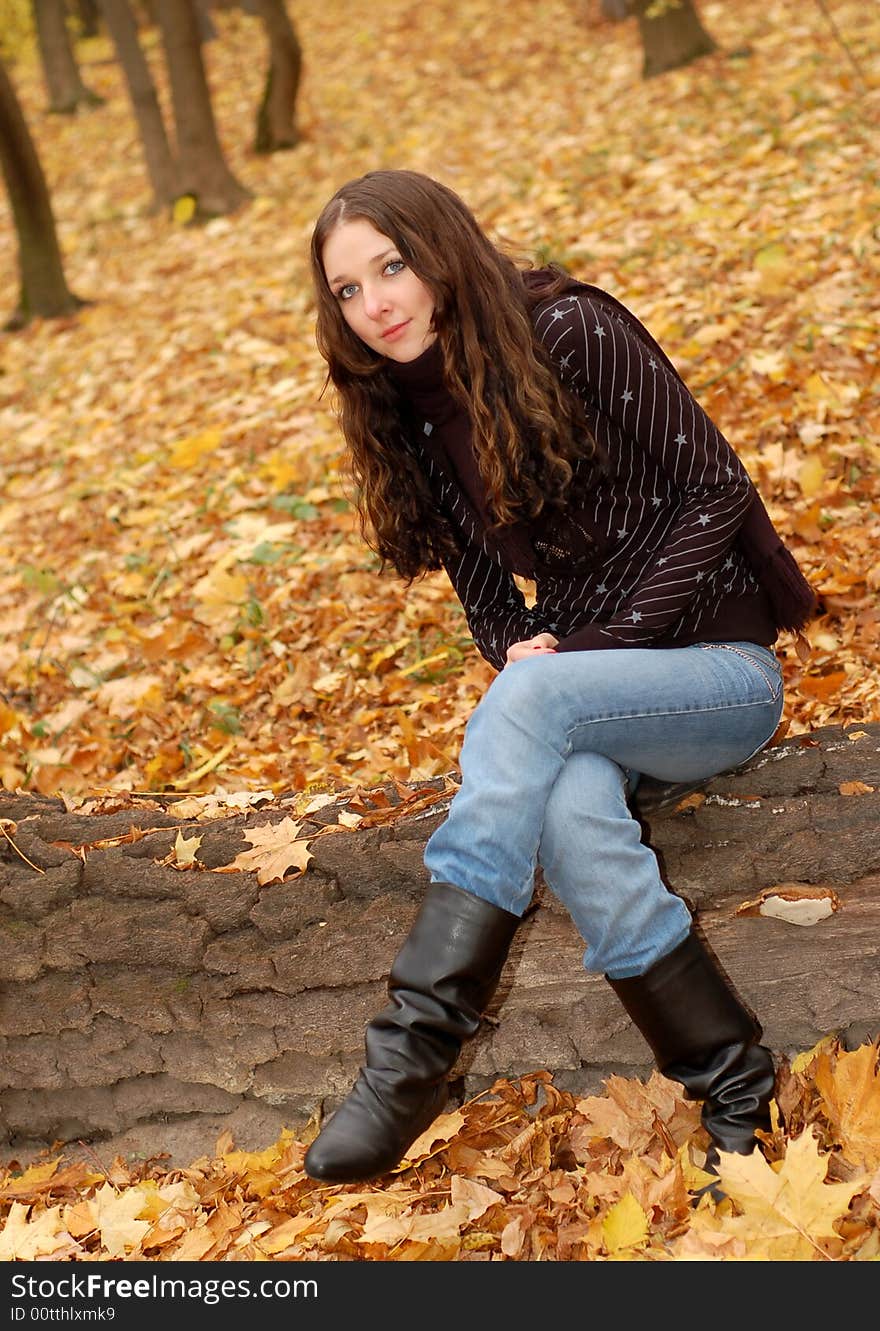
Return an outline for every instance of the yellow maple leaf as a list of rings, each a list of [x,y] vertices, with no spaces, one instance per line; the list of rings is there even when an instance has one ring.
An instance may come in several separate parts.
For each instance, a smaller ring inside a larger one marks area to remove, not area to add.
[[[147,1208],[147,1200],[139,1189],[133,1187],[118,1193],[108,1182],[95,1194],[90,1203],[96,1226],[100,1231],[102,1246],[111,1257],[124,1257],[138,1248],[151,1223],[138,1218]]]
[[[61,1160],[60,1156],[51,1160],[31,1165],[9,1185],[22,1195],[26,1196],[31,1189],[35,1191],[55,1175]],[[8,1191],[5,1187],[0,1191],[0,1195],[9,1196]]]
[[[299,836],[301,824],[288,816],[279,822],[247,830],[243,835],[251,844],[251,850],[241,852],[226,868],[230,870],[257,871],[258,882],[262,885],[283,879],[290,869],[296,870],[292,877],[301,876],[313,854],[308,849],[307,839]]]
[[[448,1205],[436,1212],[409,1214],[399,1216],[369,1217],[357,1242],[364,1244],[380,1243],[390,1245],[406,1240],[420,1242],[458,1238],[462,1227],[469,1220],[469,1207],[466,1201]]]
[[[480,1182],[456,1174],[452,1176],[450,1190],[450,1199],[453,1205],[462,1204],[468,1207],[468,1218],[471,1222],[485,1214],[492,1206],[505,1203],[505,1197],[500,1193]]]
[[[100,685],[96,692],[96,698],[111,716],[121,719],[127,719],[137,712],[145,709],[151,702],[158,704],[161,700],[162,677],[153,674],[127,675],[106,681]]]
[[[827,1050],[818,1055],[815,1072],[815,1084],[821,1096],[830,1120],[835,1128],[845,1157],[850,1161],[871,1171],[880,1169],[880,1076],[878,1072],[878,1043],[866,1043],[853,1051],[840,1051],[834,1057]]]
[[[197,863],[196,854],[203,838],[199,836],[188,838],[184,837],[182,830],[179,830],[174,842],[171,860],[175,867],[184,868],[192,867]]]
[[[137,1184],[134,1190],[139,1192],[142,1198],[141,1209],[138,1213],[138,1218],[155,1223],[163,1220],[167,1228],[183,1214],[187,1215],[196,1209],[200,1203],[199,1194],[191,1183],[185,1180],[180,1180],[160,1186],[155,1180],[146,1180]]]
[[[71,1245],[72,1239],[61,1216],[61,1207],[54,1207],[43,1211],[28,1219],[30,1207],[14,1201],[0,1233],[0,1261],[31,1260],[48,1257]]]
[[[222,440],[222,432],[218,429],[212,428],[195,435],[177,441],[172,447],[168,460],[170,465],[180,468],[188,468],[195,465],[207,454],[215,452]]]
[[[749,1155],[721,1152],[718,1172],[724,1192],[742,1213],[725,1219],[724,1226],[729,1232],[748,1239],[774,1260],[811,1260],[824,1252],[822,1241],[839,1237],[835,1224],[846,1214],[853,1196],[864,1187],[865,1178],[857,1178],[841,1183],[826,1183],[828,1156],[820,1154],[815,1130],[811,1127],[789,1143],[785,1158],[775,1167],[771,1166],[757,1148]]]
[[[602,1233],[605,1246],[609,1254],[618,1253],[623,1250],[643,1246],[648,1240],[648,1222],[646,1213],[631,1192],[626,1192],[619,1201],[610,1207],[602,1222]]]
[[[467,1121],[460,1109],[440,1114],[425,1131],[415,1140],[407,1151],[405,1160],[398,1166],[399,1171],[409,1168],[413,1161],[429,1154],[438,1142],[444,1146],[461,1131]]]
[[[259,1251],[270,1256],[274,1256],[293,1246],[302,1235],[313,1229],[318,1229],[322,1224],[322,1219],[312,1214],[304,1214],[288,1218],[257,1239],[256,1246]]]
[[[231,1150],[223,1153],[222,1160],[230,1171],[245,1177],[249,1191],[261,1196],[266,1196],[278,1188],[281,1171],[289,1165],[291,1144],[294,1139],[290,1130],[284,1129],[276,1142],[259,1152],[248,1152]]]
[[[248,585],[245,575],[228,571],[222,559],[193,586],[193,594],[197,601],[193,616],[201,623],[220,628],[228,627],[235,622],[240,608],[247,599]]]
[[[798,483],[803,494],[809,498],[821,492],[825,486],[826,474],[823,462],[818,456],[813,455],[803,462],[798,471]]]
[[[825,1035],[809,1050],[801,1052],[792,1059],[791,1070],[794,1074],[805,1074],[812,1064],[822,1053],[838,1048],[838,1039],[833,1035]]]
[[[779,381],[784,378],[788,365],[788,358],[785,351],[757,351],[748,355],[747,362],[750,369],[757,373],[770,378],[775,381]]]

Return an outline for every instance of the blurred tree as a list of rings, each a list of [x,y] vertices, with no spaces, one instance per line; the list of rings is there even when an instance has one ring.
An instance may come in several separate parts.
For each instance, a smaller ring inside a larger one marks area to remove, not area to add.
[[[196,0],[154,0],[161,33],[170,82],[176,132],[180,186],[183,194],[191,196],[195,202],[193,220],[203,220],[235,211],[251,198],[251,194],[236,178],[226,162],[218,136],[201,49],[200,23]]]
[[[703,26],[692,0],[630,0],[630,11],[637,17],[643,46],[643,78],[647,79],[686,64],[715,50],[717,45]]]
[[[33,0],[33,13],[44,77],[49,97],[49,111],[60,114],[72,114],[80,104],[94,105],[102,103],[104,99],[87,88],[82,79],[67,24],[67,13],[64,0]]]
[[[145,161],[154,196],[154,206],[158,209],[170,206],[181,193],[178,168],[168,138],[156,89],[139,41],[137,20],[127,0],[100,0],[100,8],[112,39],[125,77],[133,110],[139,127]]]
[[[18,307],[6,325],[7,330],[24,327],[33,317],[55,318],[71,314],[86,303],[70,291],[66,281],[49,191],[41,163],[13,85],[4,64],[0,60],[0,161],[17,232],[19,251],[20,295]]]
[[[261,19],[268,39],[269,61],[261,102],[257,112],[254,151],[264,154],[295,147],[301,139],[296,124],[296,109],[302,69],[302,51],[297,32],[284,0],[196,0],[198,10],[211,29],[203,31],[203,41],[215,36],[209,10],[238,10]]]
[[[613,22],[620,22],[632,16],[632,0],[601,0],[600,7],[601,16]]]
[[[252,0],[250,8],[262,18],[269,44],[269,65],[262,99],[258,112],[254,147],[257,153],[267,153],[295,147],[300,137],[296,125],[296,107],[302,69],[302,52],[295,27],[290,17],[284,0]]]
[[[98,0],[73,0],[73,12],[78,24],[80,36],[84,38],[90,38],[99,35],[100,29],[100,14]]]

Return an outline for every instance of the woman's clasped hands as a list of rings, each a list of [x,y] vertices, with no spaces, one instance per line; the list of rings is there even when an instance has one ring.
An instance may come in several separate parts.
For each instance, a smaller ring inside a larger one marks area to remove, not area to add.
[[[535,655],[555,653],[558,641],[552,634],[544,632],[536,635],[529,639],[513,643],[507,650],[506,657],[506,665],[514,662]]]

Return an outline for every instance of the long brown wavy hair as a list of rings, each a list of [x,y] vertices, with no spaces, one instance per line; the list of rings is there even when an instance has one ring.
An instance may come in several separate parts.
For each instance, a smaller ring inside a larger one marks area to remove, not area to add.
[[[602,460],[575,396],[562,386],[552,362],[533,330],[529,311],[542,299],[558,295],[572,285],[569,275],[556,266],[530,275],[490,241],[458,194],[432,178],[409,170],[375,170],[343,185],[321,210],[311,237],[311,263],[317,302],[316,340],[338,398],[340,426],[348,448],[363,536],[380,557],[408,579],[438,567],[459,548],[457,536],[431,492],[406,431],[399,391],[383,359],[350,330],[323,271],[323,248],[328,237],[343,221],[366,220],[396,245],[404,261],[429,290],[434,302],[433,327],[440,345],[447,388],[468,410],[476,459],[497,530],[550,509],[558,513],[578,490],[588,489]]]

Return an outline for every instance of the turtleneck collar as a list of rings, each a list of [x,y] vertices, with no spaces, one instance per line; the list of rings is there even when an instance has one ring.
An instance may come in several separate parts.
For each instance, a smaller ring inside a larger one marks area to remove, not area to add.
[[[408,362],[388,361],[388,370],[392,379],[417,413],[436,426],[445,422],[461,409],[446,385],[444,378],[442,352],[439,339],[435,338],[429,347],[413,360]]]

